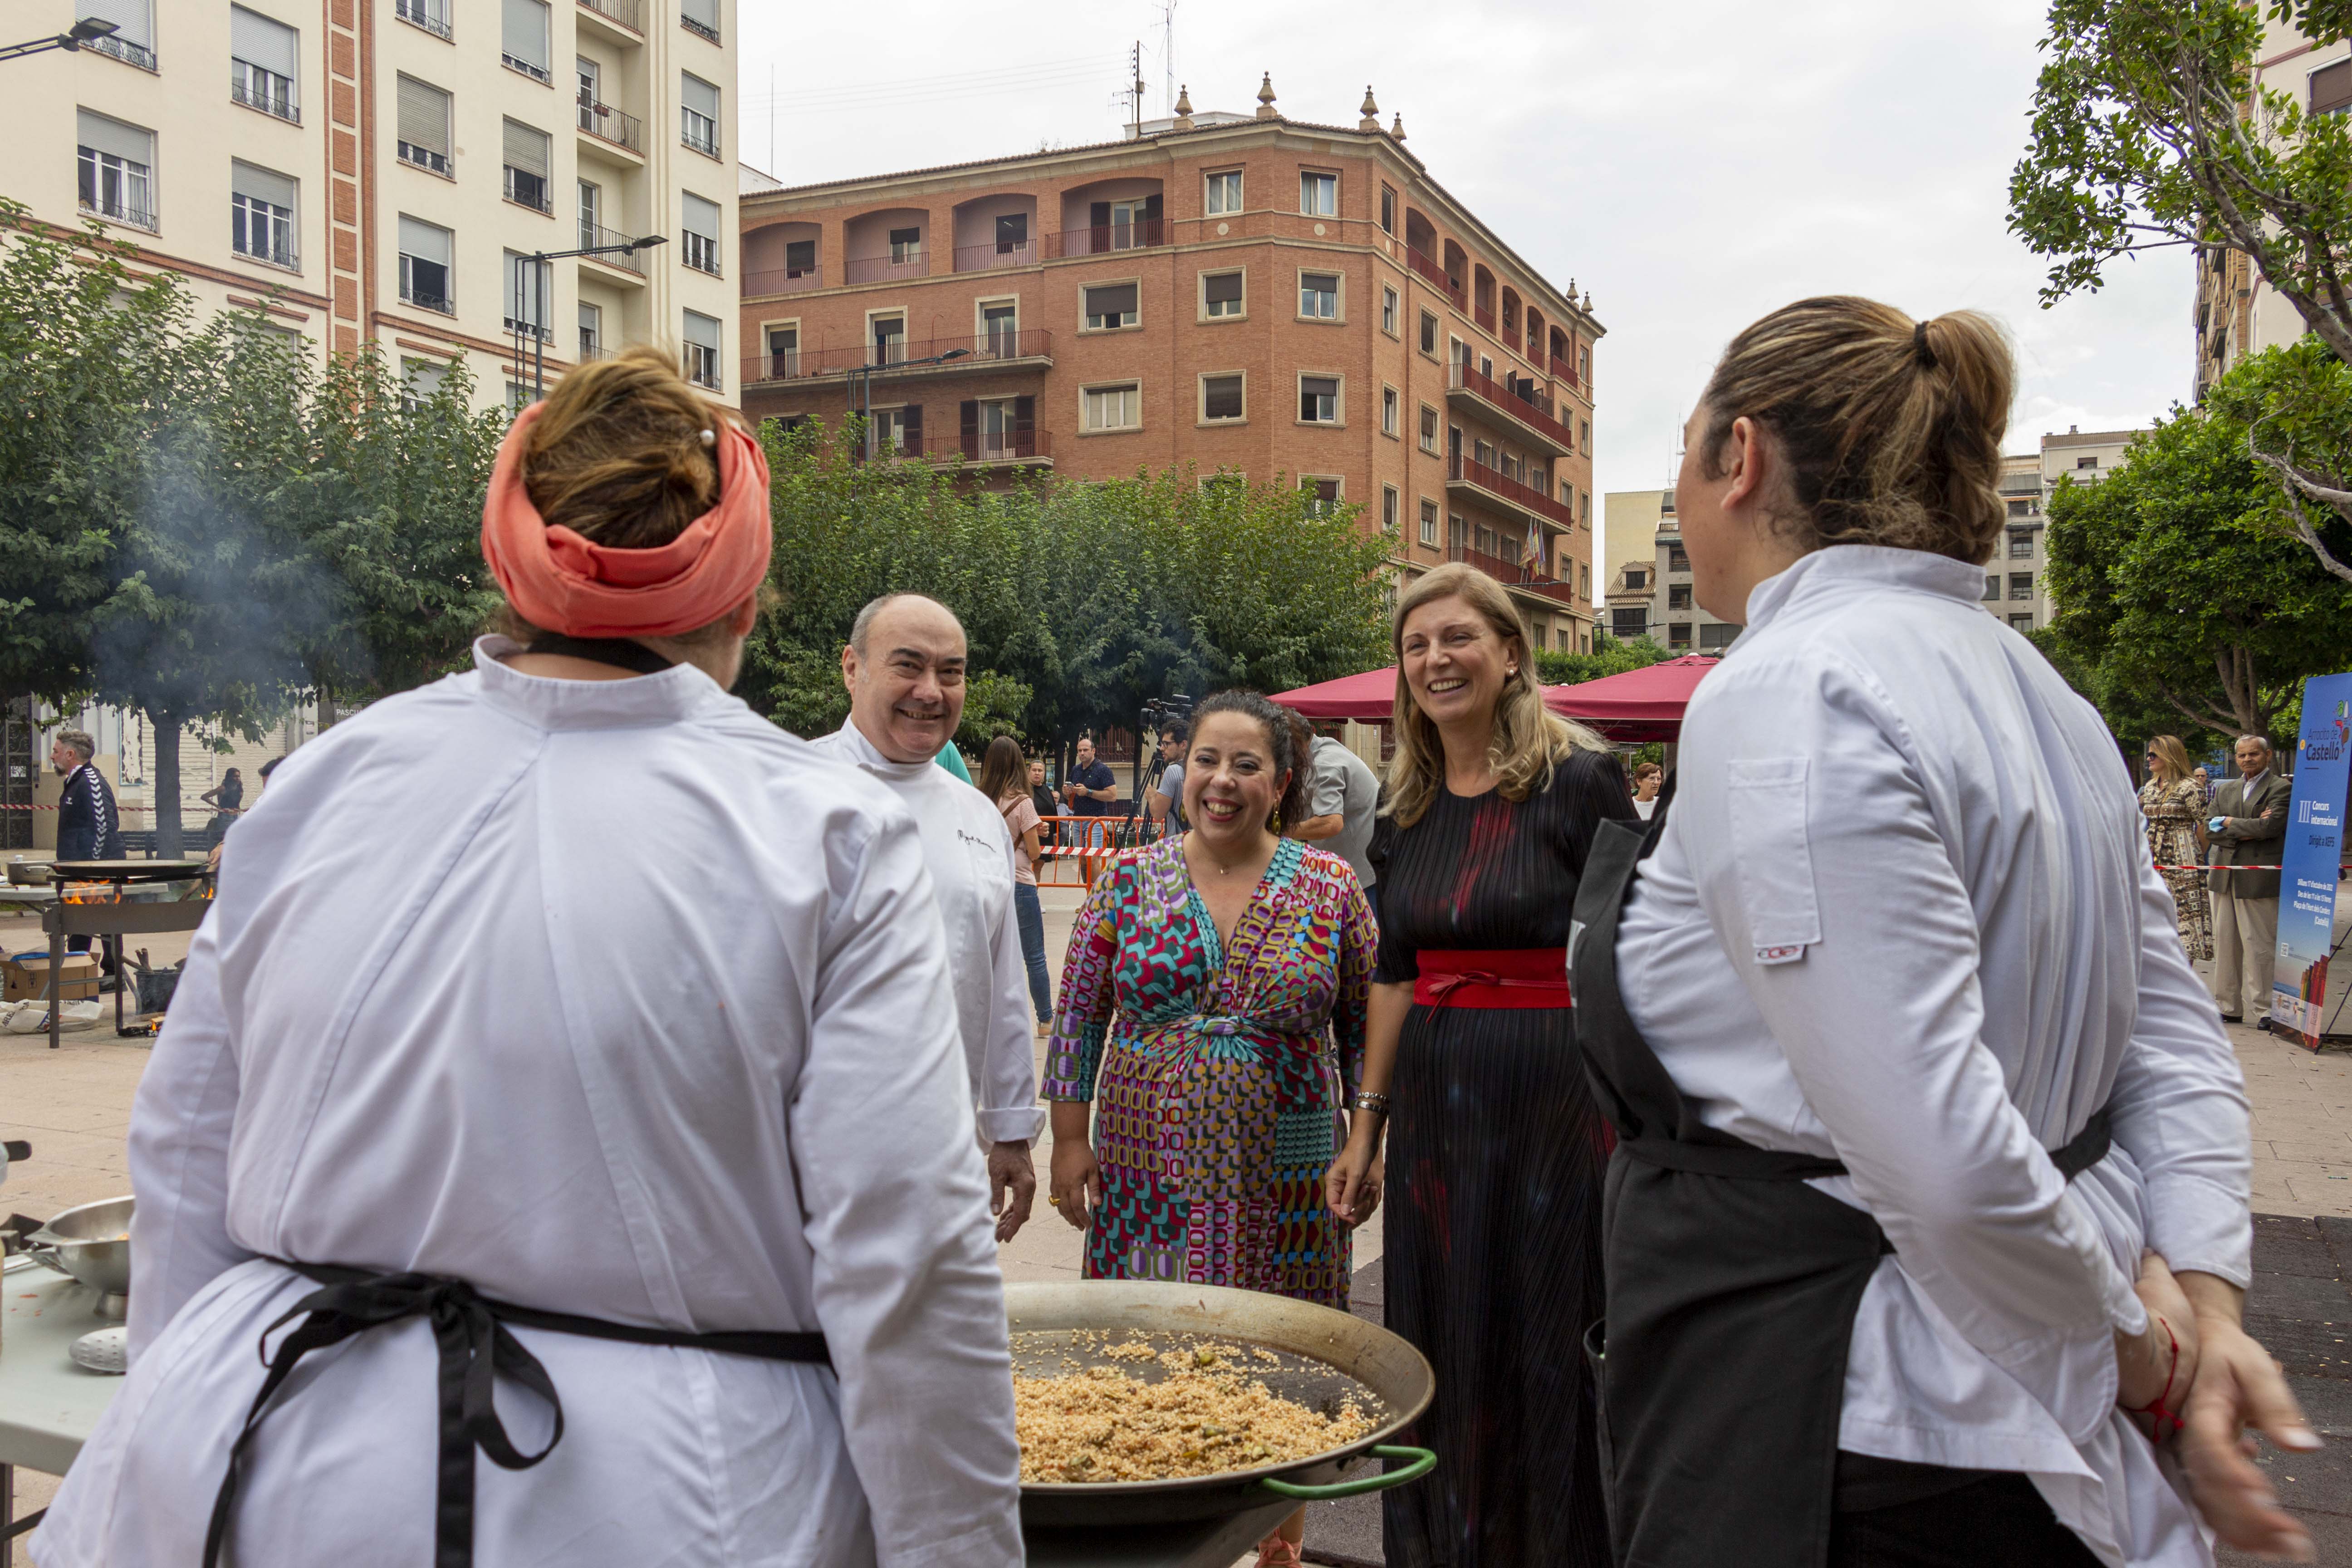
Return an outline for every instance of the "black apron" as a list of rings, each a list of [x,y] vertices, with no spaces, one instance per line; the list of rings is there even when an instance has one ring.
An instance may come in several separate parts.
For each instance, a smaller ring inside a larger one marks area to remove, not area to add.
[[[1605,1318],[1586,1338],[1600,1394],[1600,1447],[1615,1560],[1630,1568],[1819,1568],[1827,1562],[1833,1510],[1843,1480],[1837,1445],[1852,1327],[1864,1289],[1891,1245],[1871,1215],[1809,1186],[1808,1179],[1845,1173],[1839,1161],[1757,1147],[1702,1123],[1633,1024],[1618,986],[1615,948],[1619,921],[1641,860],[1654,847],[1669,812],[1671,779],[1646,825],[1602,822],[1579,886],[1570,961],[1578,1036],[1595,1095],[1618,1133],[1602,1194]],[[1926,1496],[1969,1481],[1976,1473],[1864,1460],[1863,1485]],[[2109,1129],[2104,1109],[2053,1160],[2069,1179],[2105,1155]]]

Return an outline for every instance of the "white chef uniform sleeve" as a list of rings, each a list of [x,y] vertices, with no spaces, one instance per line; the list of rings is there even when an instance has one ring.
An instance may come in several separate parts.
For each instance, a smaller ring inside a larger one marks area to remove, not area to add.
[[[1718,669],[1686,727],[1676,814],[1693,837],[1700,903],[1851,1175],[1853,1191],[1890,1237],[1902,1269],[1968,1340],[2044,1404],[2070,1434],[2096,1424],[2114,1397],[2111,1357],[2102,1388],[2066,1375],[2070,1349],[2145,1323],[2144,1311],[2085,1211],[2009,1098],[2000,1063],[1983,1045],[1977,919],[1911,763],[1904,724],[1868,675],[1811,654]]]
[[[1007,1325],[959,1027],[919,840],[904,811],[893,807],[873,837],[829,837],[830,909],[805,1056],[787,1114],[813,1264],[814,1303],[838,1375],[845,1438],[870,1508],[880,1568],[938,1564],[1012,1568],[1022,1560]]]
[[[1009,890],[1003,906],[993,912],[994,929],[991,952],[991,985],[987,1042],[983,1053],[978,1125],[981,1135],[990,1142],[1033,1142],[1044,1130],[1046,1113],[1038,1103],[1033,1011],[1016,914]],[[1000,817],[997,830],[1007,837],[1010,858],[1009,831]]]

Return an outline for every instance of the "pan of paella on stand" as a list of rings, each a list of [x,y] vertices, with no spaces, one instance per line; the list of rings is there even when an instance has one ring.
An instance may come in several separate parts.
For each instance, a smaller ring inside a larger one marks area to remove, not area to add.
[[[1420,1352],[1398,1335],[1341,1310],[1268,1294],[1212,1286],[1100,1280],[1066,1284],[1009,1283],[1005,1286],[1022,1458],[1021,1516],[1032,1527],[1098,1526],[1220,1518],[1272,1503],[1330,1500],[1410,1483],[1435,1466],[1435,1454],[1390,1442],[1430,1405],[1434,1373]],[[1349,1463],[1367,1456],[1390,1461],[1384,1473],[1341,1479]]]

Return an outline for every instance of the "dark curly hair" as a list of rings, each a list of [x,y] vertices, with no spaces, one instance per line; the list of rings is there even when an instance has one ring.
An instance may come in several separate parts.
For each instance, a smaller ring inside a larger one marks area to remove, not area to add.
[[[1299,739],[1306,729],[1295,714],[1256,691],[1235,689],[1212,694],[1196,707],[1188,722],[1188,734],[1197,738],[1203,721],[1218,713],[1234,713],[1257,723],[1266,735],[1270,759],[1276,770],[1289,774],[1276,811],[1285,826],[1303,820],[1306,815],[1307,745]]]

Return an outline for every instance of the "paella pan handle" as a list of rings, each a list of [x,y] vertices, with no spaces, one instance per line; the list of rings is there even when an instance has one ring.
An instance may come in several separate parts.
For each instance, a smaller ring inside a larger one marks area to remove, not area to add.
[[[1435,1467],[1438,1458],[1433,1451],[1419,1447],[1398,1446],[1375,1446],[1368,1451],[1373,1458],[1411,1460],[1404,1467],[1377,1474],[1325,1485],[1299,1485],[1271,1479],[1260,1479],[1259,1487],[1293,1500],[1329,1500],[1388,1489],[1421,1478]]]

